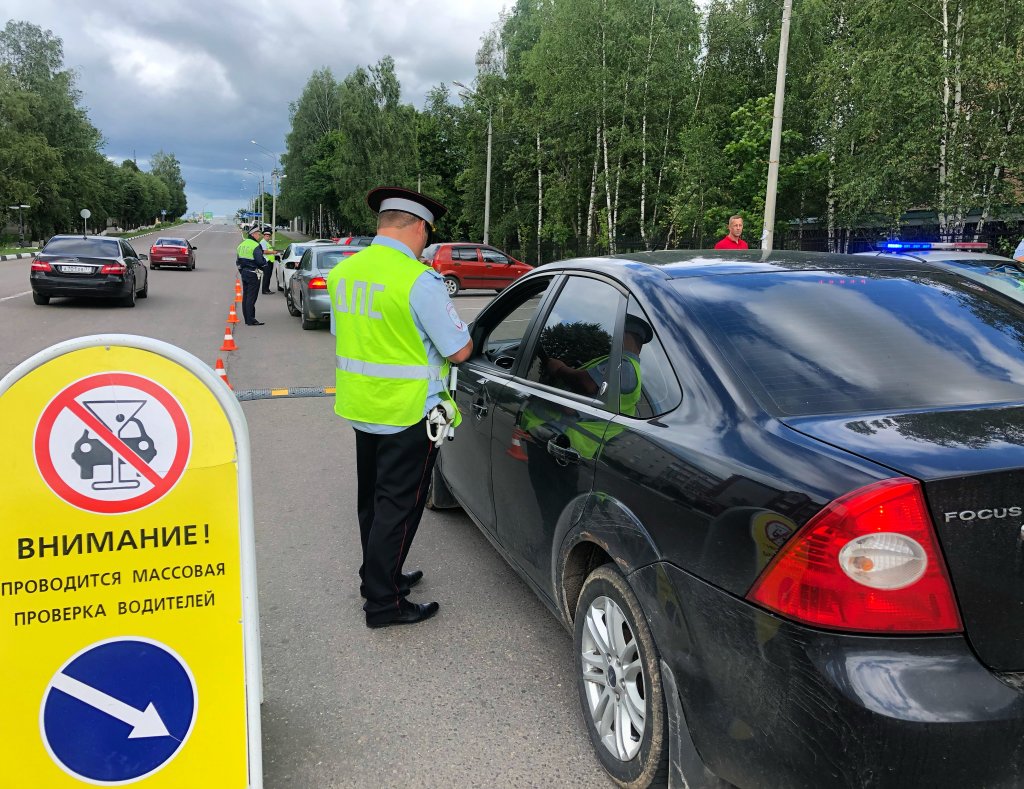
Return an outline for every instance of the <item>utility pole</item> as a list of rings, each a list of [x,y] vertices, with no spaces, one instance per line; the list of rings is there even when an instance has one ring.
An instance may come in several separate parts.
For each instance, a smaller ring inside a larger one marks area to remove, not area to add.
[[[762,249],[766,252],[772,251],[774,231],[775,213],[781,142],[789,32],[792,13],[792,0],[784,0],[782,23],[780,38],[770,151],[762,239]]]

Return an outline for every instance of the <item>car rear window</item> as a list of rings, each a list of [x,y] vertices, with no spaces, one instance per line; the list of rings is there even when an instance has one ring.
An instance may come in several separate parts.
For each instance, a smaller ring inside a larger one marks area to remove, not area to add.
[[[154,246],[169,246],[182,247],[186,246],[186,242],[184,239],[160,238],[155,242]]]
[[[701,325],[739,377],[771,413],[793,416],[1015,402],[1024,400],[1024,305],[975,283],[943,272],[864,271],[854,272],[797,272],[757,274],[674,280]]]
[[[322,271],[329,271],[335,267],[339,261],[351,255],[352,251],[342,251],[331,251],[318,254],[315,260],[315,267]]]
[[[98,238],[83,238],[73,237],[53,239],[47,243],[41,253],[46,255],[57,254],[83,256],[112,257],[118,257],[120,253],[118,239]]]

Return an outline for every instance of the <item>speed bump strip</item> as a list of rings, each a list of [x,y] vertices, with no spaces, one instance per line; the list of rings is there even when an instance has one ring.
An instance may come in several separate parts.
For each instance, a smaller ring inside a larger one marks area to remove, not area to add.
[[[268,399],[323,397],[334,396],[336,387],[329,386],[327,387],[306,387],[238,390],[234,393],[239,401],[247,401]]]

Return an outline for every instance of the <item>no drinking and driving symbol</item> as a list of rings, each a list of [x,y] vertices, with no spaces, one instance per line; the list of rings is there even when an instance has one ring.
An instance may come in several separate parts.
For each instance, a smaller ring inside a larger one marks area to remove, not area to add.
[[[168,493],[179,481],[187,465],[191,448],[191,431],[184,410],[173,395],[154,381],[131,373],[115,372],[89,376],[66,387],[45,408],[35,429],[34,448],[36,465],[44,481],[61,498],[73,506],[95,513],[117,514],[135,511],[150,505]]]

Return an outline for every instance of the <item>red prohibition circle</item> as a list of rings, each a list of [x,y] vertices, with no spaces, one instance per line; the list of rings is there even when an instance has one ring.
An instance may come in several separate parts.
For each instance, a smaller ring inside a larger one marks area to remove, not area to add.
[[[58,394],[43,411],[36,428],[34,439],[34,452],[37,467],[44,481],[60,498],[80,509],[101,514],[121,514],[135,511],[151,505],[169,492],[181,478],[189,459],[191,447],[191,433],[187,417],[177,400],[163,387],[151,380],[131,373],[113,372],[93,375],[73,383]],[[117,501],[110,501],[93,498],[77,491],[65,482],[56,469],[50,455],[50,438],[56,419],[76,398],[94,388],[119,385],[132,387],[150,396],[166,409],[172,421],[177,439],[176,453],[166,474],[155,482],[150,480],[152,487],[138,496]]]

